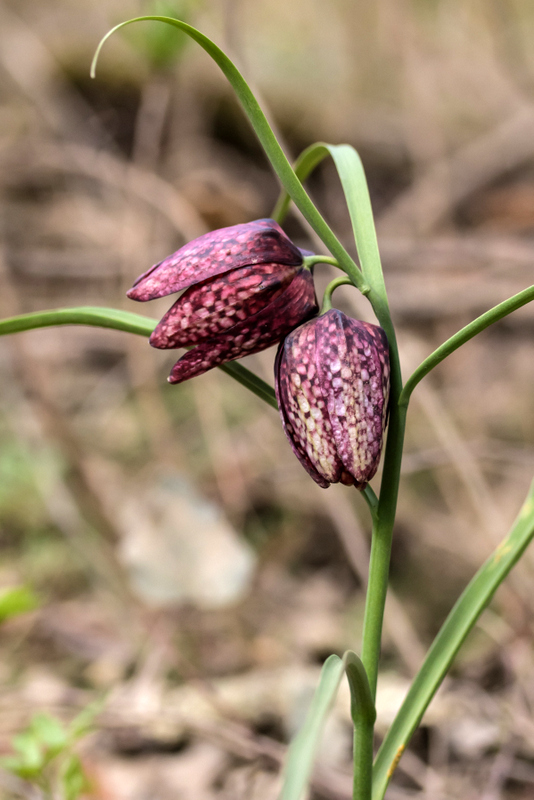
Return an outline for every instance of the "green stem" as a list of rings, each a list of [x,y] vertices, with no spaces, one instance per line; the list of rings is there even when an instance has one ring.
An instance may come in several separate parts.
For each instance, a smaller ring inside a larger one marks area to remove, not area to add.
[[[361,492],[367,504],[372,518],[374,522],[377,514],[378,504],[378,498],[376,494],[370,484],[367,484]]]
[[[313,255],[309,256],[305,256],[303,260],[304,262],[304,266],[309,269],[317,264],[327,264],[332,265],[340,269],[344,270],[344,268],[338,263],[337,259],[329,256],[317,255]]]
[[[376,689],[384,613],[388,582],[393,530],[396,512],[406,417],[405,410],[399,407],[398,402],[402,389],[402,381],[398,350],[395,333],[387,304],[373,292],[369,296],[378,319],[387,334],[390,348],[391,381],[390,398],[390,413],[379,499],[373,522],[368,584],[364,617],[364,625],[362,643],[362,660],[367,672],[372,698],[376,698]]]
[[[351,713],[354,729],[354,763],[353,786],[353,800],[371,800],[372,788],[373,731],[376,714],[374,703],[371,694],[366,671],[361,661],[353,651],[346,651],[343,659],[351,693]]]
[[[372,794],[372,783],[373,777],[372,773],[373,759],[374,719],[369,719],[359,716],[353,722],[353,751],[354,755],[353,762],[353,800],[371,800]]]
[[[339,287],[345,285],[353,285],[352,280],[348,277],[339,277],[330,282],[325,289],[323,296],[322,307],[321,305],[320,315],[324,314],[332,308],[332,293]]]

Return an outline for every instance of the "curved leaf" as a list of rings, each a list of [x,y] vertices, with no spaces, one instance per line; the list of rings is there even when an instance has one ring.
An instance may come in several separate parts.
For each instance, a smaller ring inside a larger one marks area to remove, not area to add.
[[[467,325],[447,340],[424,360],[406,382],[399,399],[399,405],[407,406],[412,393],[418,383],[446,358],[453,352],[488,327],[524,305],[534,300],[534,285],[533,285],[502,302]]]
[[[461,646],[498,588],[534,537],[534,481],[520,512],[509,534],[475,575],[454,606],[435,639],[395,719],[384,740],[377,756],[373,771],[373,800],[382,800],[392,774],[415,729],[445,676]]]
[[[110,308],[86,306],[78,307],[45,311],[26,314],[0,320],[0,336],[45,327],[64,325],[85,325],[115,329],[149,337],[158,321],[133,313]]]
[[[297,158],[293,166],[294,172],[302,183],[322,160],[329,155],[328,147],[322,141],[311,145],[301,152]],[[282,224],[286,216],[290,206],[291,198],[287,191],[282,190],[271,215],[279,224]]]
[[[255,131],[267,157],[285,189],[326,246],[344,268],[358,288],[364,285],[362,274],[353,260],[327,224],[307,194],[284,153],[254,95],[238,69],[223,51],[211,40],[195,28],[180,20],[174,18],[156,15],[149,15],[131,19],[117,25],[106,34],[98,45],[91,68],[91,74],[94,78],[96,65],[102,46],[113,33],[127,25],[142,21],[159,21],[173,26],[189,36],[200,45],[217,64],[230,83]]]
[[[333,145],[319,141],[305,149],[295,161],[294,170],[300,181],[304,181],[318,164],[328,155],[332,157],[340,179],[349,211],[359,258],[364,279],[387,304],[387,299],[371,203],[365,174],[361,160],[356,150],[348,144]],[[273,211],[273,218],[280,223],[287,213],[291,201],[288,191],[282,192]]]
[[[46,311],[27,314],[0,320],[0,336],[45,327],[64,325],[87,325],[114,329],[149,337],[158,321],[141,315],[116,309],[87,306]],[[249,370],[240,364],[234,363],[227,363],[218,368],[236,380],[274,408],[278,409],[274,390],[268,384]]]
[[[350,216],[359,257],[364,278],[381,298],[383,302],[387,304],[387,297],[377,239],[372,209],[366,177],[360,157],[356,150],[351,145],[344,144],[340,145],[327,145],[328,150],[333,159],[341,181]]]

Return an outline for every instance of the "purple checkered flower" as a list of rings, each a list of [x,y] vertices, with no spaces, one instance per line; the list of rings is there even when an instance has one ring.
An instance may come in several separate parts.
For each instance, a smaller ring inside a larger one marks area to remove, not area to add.
[[[380,327],[350,318],[337,309],[331,309],[324,314],[305,323],[291,332],[280,345],[275,363],[275,384],[278,403],[284,429],[296,456],[313,479],[324,488],[338,481],[362,490],[376,472],[379,463],[387,414],[389,391],[389,349],[385,332]]]
[[[293,328],[316,313],[317,305],[312,277],[303,264],[303,252],[294,245],[274,220],[263,219],[217,230],[197,238],[140,276],[128,293],[129,298],[144,302],[186,289],[157,325],[149,340],[153,347],[165,349],[194,346],[173,367],[169,379],[170,383],[178,383],[201,374],[218,365],[257,352],[277,343]]]

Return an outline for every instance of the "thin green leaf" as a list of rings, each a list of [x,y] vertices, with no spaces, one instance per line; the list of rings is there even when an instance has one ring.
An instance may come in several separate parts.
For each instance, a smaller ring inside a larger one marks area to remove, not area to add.
[[[15,333],[43,327],[66,325],[86,325],[114,329],[149,337],[158,321],[140,315],[115,309],[96,307],[84,306],[71,308],[46,311],[27,314],[0,320],[0,335]]]
[[[44,327],[64,325],[87,325],[114,329],[149,337],[158,321],[156,320],[132,313],[114,309],[88,306],[39,312],[9,318],[0,321],[0,336]],[[245,367],[236,363],[230,363],[219,366],[219,368],[273,407],[277,408],[275,392],[268,384]]]
[[[464,327],[439,347],[423,361],[406,382],[399,399],[399,405],[407,406],[412,393],[416,386],[424,377],[447,357],[472,338],[493,324],[519,308],[534,300],[534,284],[491,309]]]
[[[359,155],[353,147],[346,144],[340,145],[326,145],[333,159],[341,181],[350,216],[362,270],[365,279],[381,298],[383,302],[387,304],[387,297],[368,187],[363,166]]]
[[[23,586],[20,586],[7,589],[0,593],[0,623],[9,618],[14,617],[32,610],[38,607],[39,603],[38,598],[31,589]]]
[[[137,28],[130,32],[128,37],[131,45],[147,58],[150,66],[154,70],[169,70],[181,57],[189,41],[183,37],[177,37],[173,31],[163,26],[147,26],[141,29]],[[174,17],[186,20],[190,17],[195,3],[190,0],[155,0],[148,4],[147,13],[163,16]]]
[[[320,742],[327,716],[337,693],[344,671],[344,663],[337,655],[331,655],[324,663],[321,673],[320,681],[315,693],[303,727],[292,741],[288,753],[288,758],[285,766],[283,784],[279,800],[300,800],[309,782],[312,772],[315,755]]]
[[[368,187],[362,163],[358,153],[351,145],[331,145],[320,141],[305,149],[299,156],[294,165],[295,172],[301,181],[305,180],[314,168],[329,154],[333,159],[342,185],[350,216],[364,279],[387,304],[387,298]],[[282,192],[274,209],[273,216],[279,222],[284,219],[289,207],[290,198],[287,192]]]
[[[104,36],[97,48],[91,68],[91,74],[94,78],[96,65],[102,46],[113,33],[127,25],[142,21],[158,21],[174,26],[189,36],[201,46],[217,64],[230,83],[242,106],[272,166],[283,186],[304,216],[359,289],[365,285],[361,272],[321,215],[307,194],[285,155],[256,99],[244,78],[228,56],[211,40],[195,28],[182,21],[169,17],[151,15],[131,19],[117,25]]]
[[[353,722],[363,718],[367,723],[374,724],[376,717],[376,712],[369,685],[367,674],[360,658],[351,650],[345,652],[343,659],[351,693],[351,713]]]
[[[534,480],[523,506],[509,534],[475,575],[462,594],[450,613],[434,641],[396,717],[383,742],[376,759],[373,772],[373,800],[382,800],[391,776],[403,752],[429,704],[444,678],[461,646],[500,585],[521,556],[534,537]]]
[[[311,145],[301,152],[293,165],[293,169],[302,184],[312,171],[329,155],[329,151],[326,145],[322,141]],[[288,212],[291,201],[291,197],[287,191],[282,190],[271,215],[279,224],[282,224]]]

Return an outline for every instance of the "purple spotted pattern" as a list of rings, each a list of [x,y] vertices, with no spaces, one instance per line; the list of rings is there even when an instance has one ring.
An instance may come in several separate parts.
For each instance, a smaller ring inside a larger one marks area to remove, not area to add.
[[[149,339],[151,346],[164,349],[193,345],[227,332],[237,324],[255,315],[283,293],[292,281],[296,278],[297,270],[293,267],[276,264],[263,264],[252,267],[242,267],[218,276],[202,284],[197,284],[186,290],[161,320]]]
[[[255,314],[237,323],[226,331],[199,344],[187,353],[175,364],[168,379],[170,383],[178,383],[201,374],[216,366],[260,351],[277,343],[303,320],[317,312],[313,282],[310,272],[303,268],[297,274],[282,293]]]
[[[362,489],[375,474],[379,462],[387,414],[389,391],[389,349],[385,333],[380,327],[350,318],[337,309],[332,309],[323,315],[304,324],[292,331],[280,345],[275,364],[275,384],[278,403],[284,429],[297,458],[315,481],[325,489],[332,483],[341,482]]]
[[[277,343],[295,327],[315,314],[318,310],[311,273],[303,266],[303,256],[309,253],[297,249],[274,220],[258,220],[253,222],[222,229],[198,238],[141,276],[127,295],[132,299],[145,301],[186,289],[154,329],[149,341],[152,346],[163,349],[194,346],[175,365],[169,378],[170,383],[177,383],[201,374],[215,366],[260,351]]]
[[[205,234],[192,241],[150,269],[139,277],[126,295],[131,299],[141,301],[151,300],[168,295],[240,267],[256,264],[271,263],[298,266],[302,265],[302,256],[300,251],[291,241],[276,222],[270,219],[261,219],[255,221],[224,228]]]

